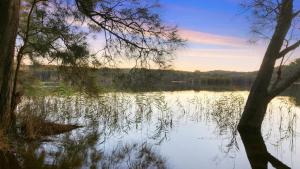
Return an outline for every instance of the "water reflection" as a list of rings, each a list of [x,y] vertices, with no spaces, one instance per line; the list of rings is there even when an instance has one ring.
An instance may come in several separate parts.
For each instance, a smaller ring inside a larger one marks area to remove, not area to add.
[[[77,145],[69,145],[70,147],[66,148],[62,151],[56,152],[53,154],[46,154],[45,151],[39,153],[35,153],[36,147],[29,147],[25,150],[18,150],[18,153],[4,152],[0,150],[0,159],[1,169],[65,169],[88,168],[92,169],[101,168],[105,169],[114,168],[137,168],[135,169],[144,168],[153,168],[162,169],[166,168],[164,159],[158,154],[151,149],[151,147],[145,144],[140,145],[136,144],[126,145],[117,148],[113,150],[111,154],[105,154],[94,149],[81,149],[82,145],[75,144]],[[48,161],[47,155],[51,155],[56,158],[52,161]]]
[[[30,113],[48,120],[64,124],[76,124],[84,127],[65,134],[49,137],[47,142],[22,144],[18,147],[18,151],[10,154],[6,154],[1,160],[9,159],[15,164],[24,168],[131,168],[199,168],[199,165],[203,168],[248,168],[253,167],[253,160],[250,152],[249,162],[246,157],[254,146],[258,146],[258,153],[266,154],[266,147],[280,159],[288,162],[289,166],[300,167],[299,163],[292,158],[297,156],[296,148],[298,109],[289,97],[281,97],[276,99],[270,104],[263,129],[263,134],[251,136],[241,134],[241,139],[238,134],[236,127],[245,103],[247,92],[189,92],[164,92],[142,93],[110,93],[97,97],[78,96],[64,97],[33,97],[25,99],[18,108],[19,115]],[[240,146],[244,143],[245,149]],[[4,161],[0,164],[10,163]],[[254,140],[258,144],[252,144]],[[262,142],[264,137],[266,143]]]
[[[243,143],[250,163],[252,168],[255,169],[267,169],[268,167],[268,162],[274,167],[277,169],[291,169],[288,166],[269,153],[266,146],[261,133],[260,131],[255,131],[245,130],[240,132],[240,135]]]

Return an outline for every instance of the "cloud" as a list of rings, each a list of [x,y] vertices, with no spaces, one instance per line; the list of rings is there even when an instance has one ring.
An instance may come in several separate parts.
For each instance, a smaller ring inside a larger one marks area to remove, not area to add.
[[[256,57],[260,58],[261,57],[263,53],[263,49],[258,47],[248,47],[250,48],[240,49],[199,49],[195,48],[191,49],[186,49],[178,50],[176,54],[179,57],[187,57],[200,58],[198,57],[205,58],[210,58],[215,57],[213,58],[228,59],[242,58],[249,57]]]
[[[257,70],[262,59],[261,55],[262,51],[256,48],[251,48],[247,49],[195,49],[181,50],[177,52],[177,58],[174,63],[175,69],[192,71],[197,70],[206,71],[217,70],[240,71],[252,71]]]
[[[198,44],[211,45],[216,45],[232,47],[241,47],[246,46],[246,40],[244,39],[235,37],[218,35],[214,34],[196,31],[185,29],[180,29],[179,32],[180,36],[184,39],[185,39],[189,42],[190,42]]]
[[[244,47],[238,48],[196,48],[187,48],[181,49],[176,52],[176,58],[174,62],[174,67],[175,69],[192,71],[197,70],[206,71],[217,70],[240,71],[251,71],[258,70],[260,64],[266,47],[261,45],[249,45]]]

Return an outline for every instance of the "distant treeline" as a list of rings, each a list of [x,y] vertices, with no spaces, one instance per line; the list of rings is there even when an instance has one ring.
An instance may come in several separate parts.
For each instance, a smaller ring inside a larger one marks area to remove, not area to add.
[[[113,77],[113,82],[118,88],[133,89],[149,89],[153,90],[157,89],[170,90],[185,90],[190,89],[199,90],[214,87],[218,88],[225,87],[231,87],[246,88],[250,86],[254,80],[255,74],[253,73],[229,72],[223,71],[201,72],[198,71],[194,72],[177,71],[169,70],[156,70],[138,69],[134,69],[129,72],[120,71],[120,73]]]
[[[93,84],[102,88],[112,88],[122,90],[191,90],[189,89],[198,90],[212,88],[237,88],[239,89],[244,88],[246,89],[250,87],[255,77],[256,72],[240,72],[218,71],[203,72],[197,71],[193,72],[169,70],[139,69],[120,69],[103,68],[99,69],[91,69],[85,70],[84,76],[81,79],[81,83],[86,83],[86,85],[91,85],[89,81],[93,80]],[[22,71],[27,77],[29,75],[38,80],[44,82],[58,83],[64,81],[72,85],[76,85],[79,80],[65,77],[65,73],[56,67],[54,66],[26,66]]]

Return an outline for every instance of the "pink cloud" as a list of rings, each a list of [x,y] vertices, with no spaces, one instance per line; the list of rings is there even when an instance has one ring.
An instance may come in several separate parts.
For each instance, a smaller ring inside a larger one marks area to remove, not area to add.
[[[179,32],[182,38],[186,39],[189,42],[201,44],[212,45],[218,45],[234,47],[239,47],[246,46],[246,40],[244,39],[235,37],[218,35],[214,34],[196,31],[185,29],[180,29]]]

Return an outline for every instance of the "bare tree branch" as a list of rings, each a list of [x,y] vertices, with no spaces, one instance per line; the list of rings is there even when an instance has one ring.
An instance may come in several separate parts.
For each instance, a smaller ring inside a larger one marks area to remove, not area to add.
[[[276,87],[275,87],[269,91],[269,98],[271,99],[275,97],[282,92],[287,88],[291,86],[294,82],[300,78],[300,69],[297,70],[290,76],[283,80],[279,83],[278,83]]]
[[[130,0],[126,1],[124,0],[106,1],[94,0],[96,1],[86,0],[75,0],[76,6],[86,17],[90,21],[89,24],[90,28],[96,32],[102,32],[105,36],[104,56],[108,58],[117,56],[124,57],[140,62],[141,67],[148,66],[150,62],[161,67],[167,64],[169,57],[177,47],[183,45],[183,40],[178,37],[177,28],[172,26],[167,26],[163,24],[158,14],[152,9],[157,8],[156,4],[150,1],[138,0]]]
[[[296,11],[293,15],[293,17],[296,17],[300,14],[300,10]]]
[[[285,56],[285,55],[294,50],[300,46],[300,40],[296,42],[292,45],[288,47],[281,51],[277,57],[277,59],[278,59]]]

